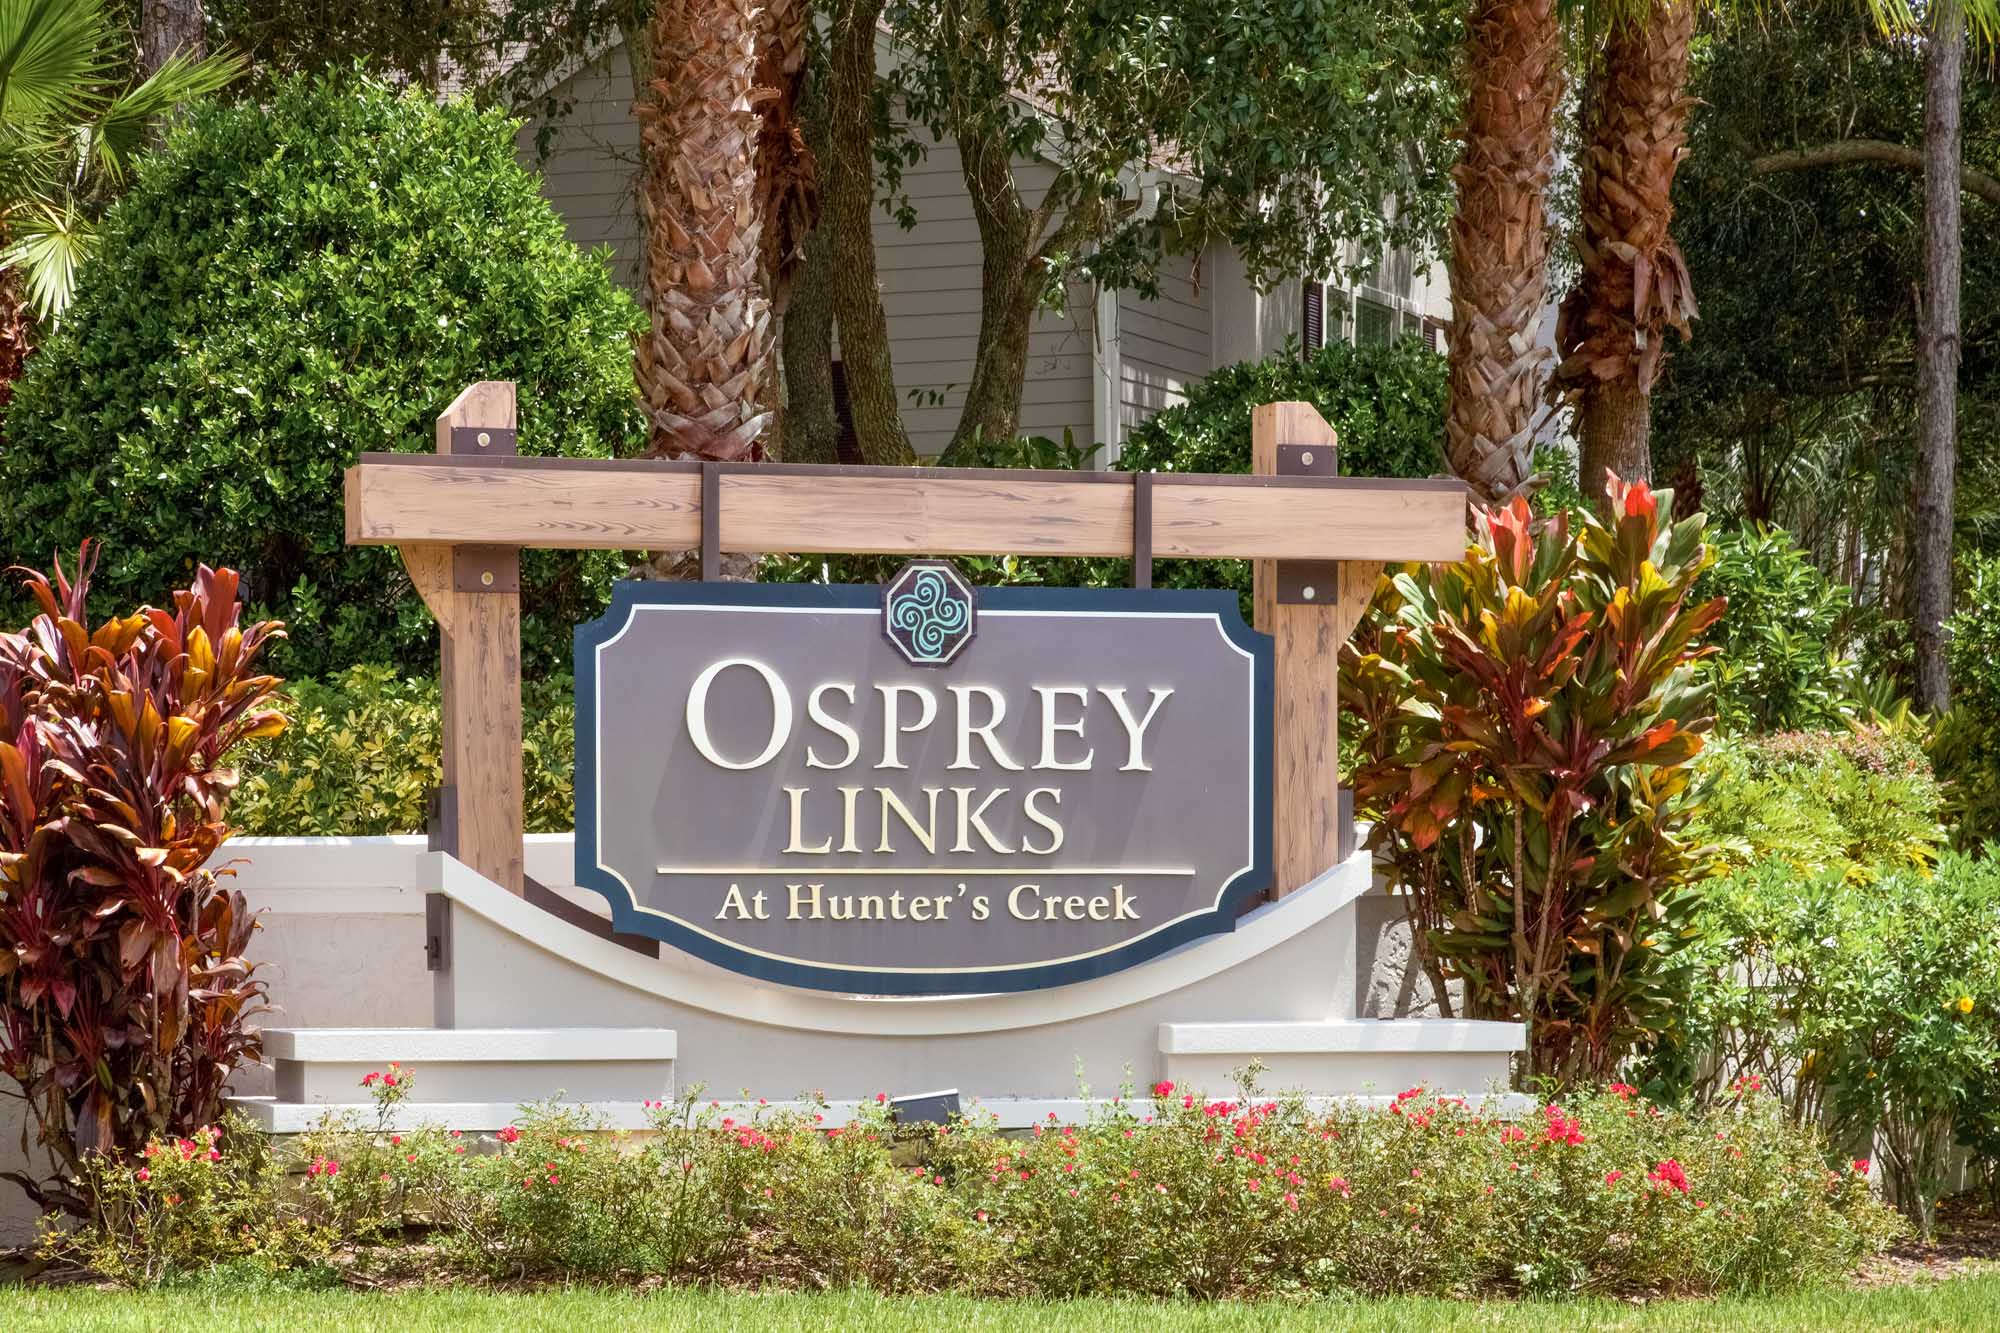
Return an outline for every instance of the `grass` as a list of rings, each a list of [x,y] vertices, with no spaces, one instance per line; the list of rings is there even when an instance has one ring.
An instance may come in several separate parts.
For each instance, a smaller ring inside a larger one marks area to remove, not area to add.
[[[820,1295],[718,1293],[682,1290],[652,1293],[583,1288],[517,1293],[424,1288],[380,1293],[343,1290],[261,1291],[214,1285],[148,1292],[0,1287],[0,1328],[10,1333],[184,1330],[298,1330],[370,1327],[417,1333],[488,1329],[602,1333],[628,1329],[726,1329],[757,1333],[799,1330],[1004,1330],[1037,1333],[1106,1330],[1313,1330],[1401,1333],[1435,1330],[1492,1330],[1496,1333],[1653,1332],[1727,1330],[1732,1333],[1889,1329],[1943,1333],[2000,1329],[2000,1275],[1931,1284],[1777,1297],[1636,1305],[1606,1301],[1471,1303],[1418,1299],[1300,1305],[1174,1305],[1135,1302],[1007,1303],[948,1297],[892,1298],[856,1291]]]

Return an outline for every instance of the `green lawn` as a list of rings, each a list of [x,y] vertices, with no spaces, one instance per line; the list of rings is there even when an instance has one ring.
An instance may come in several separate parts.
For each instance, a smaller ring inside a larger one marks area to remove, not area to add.
[[[1019,1304],[947,1298],[885,1298],[862,1293],[744,1295],[677,1291],[648,1295],[584,1288],[523,1294],[441,1290],[369,1293],[342,1290],[258,1293],[189,1290],[146,1293],[0,1288],[0,1328],[10,1333],[151,1330],[284,1330],[373,1328],[405,1333],[489,1329],[592,1333],[631,1329],[822,1330],[1031,1330],[1035,1333],[1066,1333],[1070,1330],[1351,1330],[1384,1333],[1469,1329],[1529,1333],[1625,1330],[1689,1330],[1764,1333],[1770,1330],[1963,1330],[1972,1333],[2000,1328],[2000,1275],[1860,1293],[1836,1292],[1776,1299],[1634,1305],[1612,1302],[1471,1304],[1416,1299],[1302,1306],[1184,1305],[1108,1302]]]

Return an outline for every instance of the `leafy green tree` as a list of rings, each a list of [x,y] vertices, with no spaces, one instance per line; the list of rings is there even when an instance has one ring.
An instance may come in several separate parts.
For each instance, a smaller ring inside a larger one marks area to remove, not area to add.
[[[391,550],[346,545],[341,504],[343,470],[364,450],[432,451],[435,417],[468,382],[493,377],[519,384],[522,454],[606,456],[640,436],[629,342],[641,319],[600,255],[579,252],[515,154],[515,121],[460,100],[443,104],[352,77],[283,84],[267,105],[201,105],[142,161],[133,188],[107,215],[100,252],[81,272],[76,302],[21,381],[0,459],[0,561],[35,564],[91,535],[106,542],[97,586],[133,605],[160,601],[195,560],[243,569],[256,606],[276,611],[292,628],[279,660],[286,674],[324,675],[358,661],[433,669],[436,630]],[[600,609],[620,563],[614,555],[541,551],[524,557],[524,651],[533,664],[567,661],[571,626]]]
[[[908,115],[935,136],[956,142],[982,245],[981,320],[974,367],[952,449],[1016,434],[1032,313],[1077,278],[1149,290],[1153,266],[1164,251],[1195,252],[1212,236],[1236,246],[1255,280],[1341,271],[1395,243],[1436,241],[1448,210],[1444,133],[1456,106],[1447,75],[1454,27],[1436,0],[1188,0],[1168,13],[1138,0],[897,1],[886,14],[900,50],[892,85]]]

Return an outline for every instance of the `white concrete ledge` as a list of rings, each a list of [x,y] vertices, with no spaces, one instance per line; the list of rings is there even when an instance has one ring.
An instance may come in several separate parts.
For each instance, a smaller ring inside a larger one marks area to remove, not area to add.
[[[661,1028],[577,1027],[538,1029],[354,1028],[338,1029],[266,1029],[263,1034],[265,1058],[318,1063],[362,1063],[395,1060],[411,1066],[442,1063],[650,1061],[675,1060],[677,1053],[677,1032]]]
[[[997,1128],[1014,1131],[1048,1123],[1080,1123],[1114,1108],[1113,1098],[967,1100],[964,1110],[969,1119],[992,1115]],[[502,1102],[408,1103],[395,1109],[387,1125],[390,1130],[405,1131],[426,1125],[488,1133],[521,1121],[521,1107]],[[328,1115],[344,1115],[370,1129],[378,1122],[375,1105],[279,1102],[269,1098],[232,1098],[229,1103],[269,1134],[301,1134],[321,1124]],[[864,1104],[854,1099],[826,1103],[722,1101],[719,1112],[740,1122],[790,1111],[821,1115],[821,1128],[841,1128],[854,1120]],[[654,1112],[639,1102],[576,1103],[610,1130],[650,1129]],[[1533,1098],[1516,1093],[1473,1093],[1466,1100],[1476,1114],[1512,1118],[1530,1114],[1537,1104]],[[1391,1095],[1363,1094],[1346,1096],[1317,1096],[1306,1099],[1309,1109],[1323,1114],[1337,1107],[1370,1110],[1384,1109],[1394,1100]],[[1135,1098],[1121,1104],[1141,1120],[1156,1113],[1151,1098]],[[1210,1099],[1235,1095],[1229,1089],[1209,1089]]]
[[[1159,1025],[1159,1051],[1169,1054],[1202,1055],[1340,1053],[1510,1053],[1526,1049],[1524,1025],[1498,1021],[1427,1019],[1377,1020],[1359,1019],[1311,1022],[1229,1023],[1163,1023]]]

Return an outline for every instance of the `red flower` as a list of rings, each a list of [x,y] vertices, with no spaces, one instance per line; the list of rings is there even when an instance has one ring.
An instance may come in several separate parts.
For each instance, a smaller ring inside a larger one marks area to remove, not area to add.
[[[1855,1159],[1852,1163],[1853,1170],[1858,1174],[1865,1176],[1869,1174],[1872,1166],[1870,1159]]]
[[[1171,1095],[1175,1090],[1176,1085],[1171,1080],[1161,1080],[1152,1087],[1152,1095],[1157,1098],[1163,1098]]]
[[[1648,1174],[1648,1180],[1657,1185],[1671,1187],[1684,1195],[1689,1191],[1689,1183],[1683,1168],[1677,1160],[1669,1158],[1659,1163]]]
[[[516,1127],[506,1126],[497,1132],[495,1137],[504,1143],[512,1144],[518,1141],[520,1137],[520,1132]]]
[[[1624,1174],[1621,1170],[1613,1170],[1605,1174],[1604,1181],[1607,1186],[1615,1185],[1622,1178]]]
[[[1611,1084],[1608,1091],[1623,1100],[1628,1100],[1639,1092],[1635,1086],[1620,1082]]]
[[[135,1174],[135,1178],[142,1182],[148,1181],[151,1177],[149,1169],[141,1168]]]
[[[367,1087],[372,1087],[383,1076],[378,1072],[370,1072],[364,1076],[361,1082],[362,1086]]]

